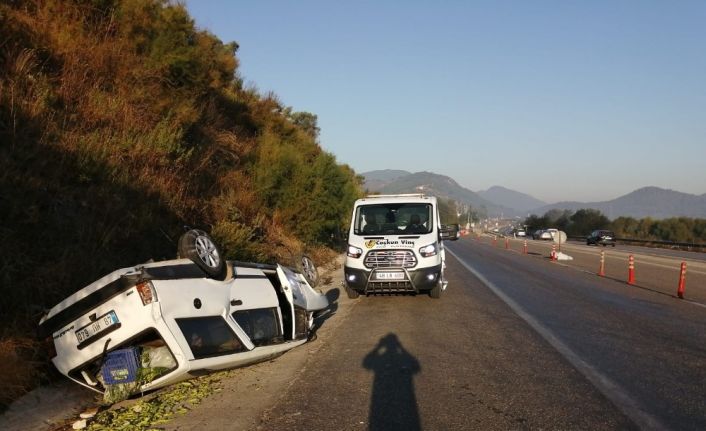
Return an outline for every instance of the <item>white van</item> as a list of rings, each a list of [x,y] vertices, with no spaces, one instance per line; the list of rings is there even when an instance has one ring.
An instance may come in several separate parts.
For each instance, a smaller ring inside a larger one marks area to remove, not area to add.
[[[447,283],[444,277],[445,254],[441,238],[441,226],[436,197],[419,194],[403,194],[399,195],[374,195],[355,201],[348,238],[347,256],[344,267],[344,285],[349,298],[356,299],[360,294],[379,293],[413,293],[428,292],[431,297],[438,299],[446,288]]]

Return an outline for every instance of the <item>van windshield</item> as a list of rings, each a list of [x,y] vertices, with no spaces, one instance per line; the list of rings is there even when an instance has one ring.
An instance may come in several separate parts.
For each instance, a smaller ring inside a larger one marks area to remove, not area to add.
[[[380,204],[362,205],[357,208],[354,223],[354,234],[358,235],[423,234],[431,233],[433,228],[432,205],[425,203],[392,203],[388,204]]]

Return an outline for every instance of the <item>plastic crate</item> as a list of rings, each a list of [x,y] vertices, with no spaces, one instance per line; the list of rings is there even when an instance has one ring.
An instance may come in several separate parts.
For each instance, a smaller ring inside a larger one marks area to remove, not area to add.
[[[130,383],[136,381],[139,362],[139,349],[135,347],[116,350],[108,353],[102,367],[102,375],[106,384],[113,384]]]

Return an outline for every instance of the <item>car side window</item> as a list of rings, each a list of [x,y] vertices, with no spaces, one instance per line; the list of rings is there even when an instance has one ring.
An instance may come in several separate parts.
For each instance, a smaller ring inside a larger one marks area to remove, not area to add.
[[[195,359],[198,359],[241,352],[246,350],[242,343],[221,316],[207,316],[209,317],[187,318],[176,319],[176,322],[183,334]]]
[[[262,346],[280,343],[284,341],[280,327],[278,323],[276,308],[261,308],[263,309],[242,310],[232,313],[233,318],[248,336],[255,346]]]

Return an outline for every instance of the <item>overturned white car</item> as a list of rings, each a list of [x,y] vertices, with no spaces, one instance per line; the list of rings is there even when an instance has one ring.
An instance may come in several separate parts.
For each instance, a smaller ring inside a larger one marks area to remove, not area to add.
[[[313,325],[313,313],[328,307],[327,298],[313,289],[303,274],[284,266],[225,261],[213,241],[202,231],[192,230],[183,235],[179,243],[179,259],[119,269],[83,288],[52,308],[41,320],[39,326],[40,336],[52,336],[56,352],[52,361],[60,372],[81,385],[102,393],[106,401],[114,402],[135,394],[155,389],[214,370],[236,367],[268,359],[306,342]],[[304,266],[311,271],[311,260],[306,260]]]

